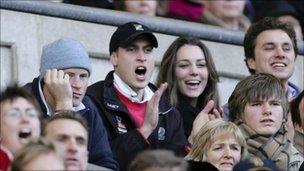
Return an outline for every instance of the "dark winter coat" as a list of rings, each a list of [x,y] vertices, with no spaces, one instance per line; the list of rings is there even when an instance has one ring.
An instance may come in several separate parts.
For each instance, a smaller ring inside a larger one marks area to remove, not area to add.
[[[159,104],[159,121],[157,127],[148,138],[147,140],[143,137],[130,117],[127,107],[118,99],[115,92],[113,82],[114,79],[113,74],[113,70],[107,75],[106,80],[95,83],[88,88],[87,94],[91,97],[98,107],[99,111],[107,129],[109,139],[114,155],[119,163],[121,170],[126,170],[133,158],[140,152],[147,149],[169,149],[180,155],[185,155],[185,146],[187,143],[184,133],[182,120],[178,111],[170,105],[164,97],[161,97]],[[147,85],[155,92],[157,88],[151,84]],[[125,128],[123,132],[121,128]]]
[[[92,100],[86,95],[82,101],[85,107],[85,109],[78,111],[81,115],[81,116],[85,118],[88,124],[89,130],[88,148],[89,154],[89,158],[88,162],[94,164],[115,170],[119,169],[118,168],[118,164],[113,158],[113,154],[110,147],[109,143],[107,139],[107,133],[103,123],[99,115],[98,111]],[[27,91],[34,95],[40,106],[42,111],[42,117],[45,118],[50,117],[47,114],[47,109],[41,98],[39,91],[39,76],[33,80],[33,83],[27,83],[24,87]]]

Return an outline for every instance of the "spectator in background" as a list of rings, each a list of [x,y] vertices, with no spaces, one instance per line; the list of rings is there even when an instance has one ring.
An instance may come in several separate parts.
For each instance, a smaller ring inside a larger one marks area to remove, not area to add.
[[[42,130],[42,136],[48,138],[57,142],[61,145],[62,149],[65,149],[65,155],[67,170],[79,170],[83,171],[87,169],[88,170],[92,170],[91,166],[95,168],[98,167],[88,163],[88,152],[87,148],[88,144],[88,129],[87,122],[82,117],[79,113],[71,111],[62,111],[57,113],[53,116],[47,119],[44,124]],[[106,170],[108,169],[99,167],[99,170]]]
[[[149,16],[156,16],[157,14],[157,7],[158,1],[154,0],[114,0],[115,9],[118,10],[130,12],[134,13],[141,14]]]
[[[34,79],[32,83],[29,83],[23,87],[33,94],[39,103],[42,110],[43,118],[53,117],[56,111],[65,110],[71,110],[78,111],[87,121],[89,128],[89,140],[88,144],[89,156],[89,163],[91,163],[116,170],[118,166],[116,161],[113,159],[113,155],[107,138],[107,134],[104,126],[96,107],[89,97],[85,95],[89,82],[89,78],[91,74],[91,63],[87,52],[82,44],[77,41],[70,38],[62,38],[43,47],[40,68],[40,76]]]
[[[295,126],[294,143],[295,146],[304,157],[304,91],[302,91],[298,97],[291,101],[290,104],[290,109],[292,121],[294,126]]]
[[[163,170],[170,171],[186,171],[187,169],[187,164],[185,160],[183,160],[183,158],[175,156],[173,152],[172,151],[164,150],[147,150],[140,153],[136,156],[132,162],[129,167],[129,171],[165,171]]]
[[[188,138],[194,129],[194,134],[199,130],[202,123],[208,121],[210,117],[220,117],[220,112],[218,91],[217,89],[218,75],[210,53],[208,49],[198,38],[184,37],[180,37],[172,43],[165,53],[160,66],[156,85],[159,86],[164,82],[168,82],[168,87],[164,95],[170,100],[171,104],[177,108],[183,117],[183,123],[186,137]],[[203,117],[206,119],[201,119]]]
[[[16,85],[14,85],[6,88],[0,95],[0,122],[1,130],[0,138],[1,136],[0,156],[1,160],[0,165],[0,170],[6,171],[7,170],[17,151],[32,138],[38,138],[40,135],[40,118],[39,108],[37,103],[34,98],[28,93]]]
[[[294,1],[288,0],[288,3],[293,6],[296,11],[296,12],[298,16],[298,20],[300,23],[302,30],[303,40],[304,38],[304,1]]]
[[[167,8],[166,13],[164,16],[171,18],[179,19],[184,20],[190,21],[199,22],[201,17],[203,14],[204,10],[204,6],[201,2],[194,0],[175,0],[173,1],[168,1],[167,4]]]
[[[292,6],[293,2],[292,1],[282,0],[277,0],[257,1],[253,1],[251,0],[250,2],[252,5],[254,9],[254,21],[257,21],[265,17],[275,17],[282,22],[291,24],[295,30],[297,40],[303,40],[303,29],[301,25],[304,21],[300,22],[302,21],[300,20],[304,20],[304,17],[295,9],[299,7]],[[302,7],[302,10],[304,10],[304,7]],[[303,2],[302,5],[304,5]],[[301,6],[301,4],[298,5]]]
[[[234,123],[230,122],[223,121],[222,119],[216,119],[208,122],[203,126],[201,128],[197,134],[194,138],[191,150],[185,158],[185,159],[189,160],[193,160],[197,162],[201,162],[205,161],[210,163],[216,167],[219,170],[231,171],[234,165],[238,163],[241,159],[245,159],[247,156],[247,147],[245,139],[242,134],[240,130]]]
[[[202,23],[207,24],[218,26],[229,29],[234,30],[247,31],[250,25],[250,21],[243,13],[246,1],[242,0],[233,0],[235,1],[227,0],[204,0],[202,1],[205,7],[201,20]]]
[[[146,149],[166,149],[171,150],[180,155],[184,155],[187,142],[184,133],[182,119],[178,111],[170,105],[162,95],[168,85],[165,83],[160,86],[158,90],[153,84],[149,83],[154,69],[154,61],[153,48],[157,48],[158,44],[156,37],[148,27],[136,22],[128,22],[118,27],[111,37],[109,48],[110,54],[110,61],[114,67],[114,71],[109,72],[105,79],[90,86],[87,93],[94,101],[98,107],[103,120],[107,126],[109,139],[114,154],[118,159],[121,170],[126,170],[134,157],[140,152]]]
[[[287,23],[293,26],[293,27],[295,31],[297,40],[302,41],[303,41],[303,35],[302,31],[303,33],[299,20],[295,17],[291,15],[283,14],[277,17],[281,22]]]
[[[61,170],[66,170],[64,153],[62,151],[56,144],[51,141],[47,140],[48,139],[38,138],[40,139],[33,140],[28,143],[19,150],[11,165],[10,171],[22,171],[37,170],[41,171],[48,170],[52,171]]]
[[[270,74],[261,73],[261,74],[252,75],[247,77],[238,83],[228,101],[229,109],[230,113],[229,120],[237,124],[245,137],[250,155],[254,156],[263,160],[273,160],[281,170],[299,170],[300,166],[303,162],[303,158],[299,152],[287,138],[287,130],[286,126],[287,116],[289,109],[289,105],[284,88],[282,85],[280,80],[274,76]]]
[[[93,7],[98,8],[113,9],[114,7],[113,0],[63,0],[63,3],[78,5]]]

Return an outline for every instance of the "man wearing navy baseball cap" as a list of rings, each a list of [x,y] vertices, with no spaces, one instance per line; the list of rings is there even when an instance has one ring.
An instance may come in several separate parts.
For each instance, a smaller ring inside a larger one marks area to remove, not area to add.
[[[130,22],[128,23],[123,25],[119,27],[118,28],[112,36],[110,41],[110,45],[109,50],[110,50],[110,54],[114,51],[119,47],[125,47],[129,45],[132,42],[139,36],[146,35],[146,36],[153,47],[157,48],[158,47],[158,43],[156,38],[149,28],[143,25],[136,22]]]
[[[118,27],[111,37],[109,50],[110,52],[110,61],[114,67],[114,71],[109,72],[105,79],[94,84],[89,87],[87,93],[97,105],[108,131],[108,135],[112,150],[119,163],[121,170],[126,170],[132,159],[141,151],[148,149],[156,149],[160,148],[172,150],[178,154],[184,155],[184,148],[187,141],[184,135],[181,117],[177,110],[170,105],[162,95],[167,86],[167,83],[162,84],[158,89],[153,84],[149,83],[151,77],[154,69],[154,64],[153,49],[158,47],[158,43],[156,37],[148,27],[142,24],[135,22],[130,22]]]

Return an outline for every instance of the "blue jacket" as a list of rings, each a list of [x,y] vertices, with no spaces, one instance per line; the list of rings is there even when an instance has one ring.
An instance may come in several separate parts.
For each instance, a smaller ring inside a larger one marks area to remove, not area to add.
[[[146,140],[137,129],[135,124],[129,114],[127,107],[120,101],[116,95],[113,84],[113,71],[107,75],[106,80],[95,83],[88,88],[87,93],[96,104],[106,127],[108,132],[108,137],[115,157],[117,157],[121,170],[127,170],[128,166],[134,157],[141,151],[149,149],[168,149],[173,151],[179,155],[185,155],[185,149],[187,142],[184,132],[182,119],[179,112],[167,102],[167,100],[162,96],[159,103],[159,121],[156,128]],[[148,85],[154,92],[157,88],[151,84]]]
[[[82,102],[86,108],[82,110],[78,111],[86,120],[88,124],[89,130],[88,148],[89,154],[89,158],[88,162],[104,167],[109,168],[114,170],[118,170],[118,164],[113,158],[113,154],[110,147],[107,136],[107,133],[103,123],[99,115],[98,111],[96,107],[92,101],[88,96],[85,96]],[[24,87],[26,90],[34,95],[40,106],[42,111],[42,117],[45,118],[49,117],[47,114],[47,110],[45,105],[43,102],[41,97],[39,93],[39,77],[34,79],[32,83],[27,83]]]

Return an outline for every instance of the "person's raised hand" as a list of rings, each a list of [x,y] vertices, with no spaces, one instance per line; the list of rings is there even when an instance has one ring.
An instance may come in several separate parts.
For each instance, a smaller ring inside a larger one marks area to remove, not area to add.
[[[215,104],[213,100],[210,100],[201,112],[198,114],[193,122],[192,126],[192,130],[190,135],[188,139],[189,142],[192,143],[193,139],[199,131],[203,125],[204,125],[209,121],[217,118],[221,118],[221,116],[220,112],[216,109],[214,108],[215,106]]]
[[[54,103],[52,107],[56,110],[70,110],[73,108],[73,104],[72,100],[73,98],[72,94],[72,90],[69,79],[69,75],[64,73],[62,70],[53,69],[51,70],[47,70],[45,75],[44,78],[44,91],[49,92],[46,94],[50,94],[50,97],[48,96],[45,98],[52,98],[53,103]]]
[[[159,112],[158,107],[159,109],[159,102],[162,95],[166,89],[168,85],[167,83],[163,83],[159,88],[154,94],[152,98],[148,101],[145,113],[144,120],[144,121],[141,127],[138,129],[145,138],[149,137],[149,136],[157,126],[158,122]]]

